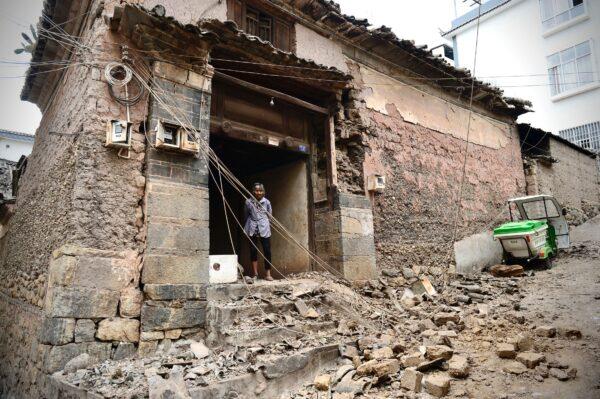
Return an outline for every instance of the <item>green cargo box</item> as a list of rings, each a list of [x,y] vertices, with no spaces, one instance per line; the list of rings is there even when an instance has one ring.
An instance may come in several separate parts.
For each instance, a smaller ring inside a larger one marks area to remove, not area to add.
[[[521,234],[529,234],[533,233],[537,230],[547,225],[546,221],[532,220],[523,221],[509,222],[504,224],[494,230],[494,236],[506,235]]]
[[[500,241],[505,252],[509,257],[517,259],[527,259],[537,257],[543,260],[555,252],[554,251],[548,240],[549,227],[546,221],[532,220],[526,220],[506,223],[494,230],[494,238]]]

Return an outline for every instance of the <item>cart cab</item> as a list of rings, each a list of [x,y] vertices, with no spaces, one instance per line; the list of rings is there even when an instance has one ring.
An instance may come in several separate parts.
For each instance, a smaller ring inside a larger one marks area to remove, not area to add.
[[[521,197],[508,200],[511,221],[545,221],[556,238],[556,247],[559,249],[565,249],[570,247],[570,241],[568,224],[564,216],[566,212],[554,197],[549,195],[536,195],[532,196]]]

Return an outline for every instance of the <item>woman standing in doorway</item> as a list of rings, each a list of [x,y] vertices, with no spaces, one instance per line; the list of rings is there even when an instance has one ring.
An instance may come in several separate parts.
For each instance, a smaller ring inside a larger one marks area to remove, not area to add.
[[[265,260],[266,280],[272,281],[271,270],[271,246],[270,242],[271,232],[269,216],[272,215],[272,209],[270,201],[265,196],[265,190],[262,183],[253,183],[253,194],[254,198],[247,198],[244,211],[245,215],[245,233],[250,237],[250,249],[254,278],[258,278],[258,243],[261,242],[263,256]]]

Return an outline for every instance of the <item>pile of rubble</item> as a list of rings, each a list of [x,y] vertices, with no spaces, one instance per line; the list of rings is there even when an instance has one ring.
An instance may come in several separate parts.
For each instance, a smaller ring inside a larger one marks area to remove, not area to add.
[[[435,397],[464,397],[469,391],[468,380],[482,381],[492,362],[499,362],[493,371],[537,380],[553,377],[562,381],[576,377],[577,371],[559,362],[545,360],[550,354],[541,353],[551,347],[542,341],[556,338],[577,339],[582,335],[575,330],[565,331],[531,325],[522,314],[519,284],[528,277],[495,277],[489,274],[458,280],[434,287],[429,278],[412,269],[399,272],[387,271],[377,280],[352,284],[325,274],[310,272],[284,282],[260,284],[238,288],[231,286],[213,295],[206,339],[210,349],[201,341],[163,339],[155,356],[138,360],[109,361],[90,368],[84,363],[69,366],[56,376],[71,384],[106,397],[186,397],[194,389],[231,385],[244,376],[253,376],[253,388],[246,392],[229,387],[240,397],[273,397],[265,387],[282,377],[297,372],[303,379],[295,379],[282,398],[318,398],[326,390],[336,399],[360,397],[411,397],[423,391]],[[330,363],[317,361],[310,355],[331,349],[335,350],[335,359]],[[502,269],[509,275],[517,269]]]
[[[581,258],[594,259],[600,259],[600,243],[596,242],[587,242],[583,243],[575,243],[565,250],[565,254]]]

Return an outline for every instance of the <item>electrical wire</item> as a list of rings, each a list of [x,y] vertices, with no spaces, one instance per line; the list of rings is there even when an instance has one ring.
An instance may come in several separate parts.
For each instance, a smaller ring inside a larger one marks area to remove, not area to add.
[[[462,198],[464,183],[466,172],[466,167],[468,156],[471,120],[473,104],[474,88],[475,81],[473,79],[471,86],[471,90],[469,104],[469,110],[467,126],[466,141],[465,153],[463,161],[461,176],[458,193],[455,218],[451,244],[449,254],[453,253],[453,247],[457,237],[460,214],[462,206]],[[481,4],[479,4],[476,30],[474,56],[473,65],[473,74],[475,74],[477,63],[477,57],[479,40],[481,9]]]

